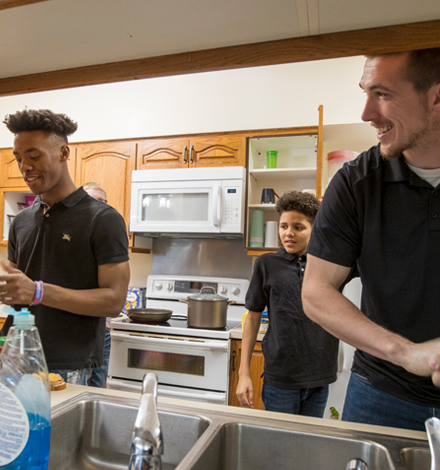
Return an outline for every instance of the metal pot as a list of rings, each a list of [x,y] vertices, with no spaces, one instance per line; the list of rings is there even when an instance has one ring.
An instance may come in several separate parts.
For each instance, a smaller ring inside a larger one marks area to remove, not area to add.
[[[133,321],[137,323],[154,323],[154,324],[167,322],[170,318],[172,314],[172,310],[165,309],[143,308],[136,308],[127,310],[127,316]]]
[[[229,301],[228,298],[217,294],[214,287],[210,286],[205,286],[201,288],[200,293],[187,298],[187,300],[179,299],[180,301],[188,304],[188,312],[187,319],[189,327],[197,328],[220,329],[225,328],[227,319],[227,305],[236,303],[233,301]],[[207,294],[206,290],[213,290]]]

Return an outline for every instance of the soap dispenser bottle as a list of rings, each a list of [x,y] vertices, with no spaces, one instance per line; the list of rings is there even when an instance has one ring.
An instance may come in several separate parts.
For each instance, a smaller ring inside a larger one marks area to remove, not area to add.
[[[48,465],[50,442],[50,386],[48,370],[38,330],[35,324],[34,317],[27,309],[23,309],[19,312],[14,312],[14,326],[10,329],[0,356],[0,470],[46,470]]]

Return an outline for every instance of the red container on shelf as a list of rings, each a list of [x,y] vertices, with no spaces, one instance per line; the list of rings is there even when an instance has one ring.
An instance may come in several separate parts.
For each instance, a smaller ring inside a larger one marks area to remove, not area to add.
[[[342,167],[344,163],[355,159],[359,154],[359,153],[352,150],[338,150],[336,151],[330,152],[327,154],[328,166],[328,179],[332,178],[337,171]]]

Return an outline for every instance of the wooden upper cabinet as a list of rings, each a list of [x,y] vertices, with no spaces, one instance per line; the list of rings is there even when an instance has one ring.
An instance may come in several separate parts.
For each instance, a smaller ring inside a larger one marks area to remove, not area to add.
[[[188,158],[189,138],[167,138],[165,139],[150,139],[140,140],[138,143],[137,169],[157,169],[180,168],[188,166]]]
[[[229,166],[245,166],[246,162],[246,155],[245,148],[246,142],[245,137],[240,134],[227,134],[225,135],[209,135],[189,137],[184,137],[156,139],[150,139],[140,140],[138,144],[137,169],[158,169],[181,168]]]
[[[225,135],[196,137],[190,140],[189,155],[189,167],[245,166],[246,162],[245,147],[245,138],[239,134],[227,134]]]
[[[124,218],[128,226],[130,213],[131,177],[131,172],[135,169],[136,155],[136,143],[131,141],[123,141],[113,142],[109,141],[83,144],[76,144],[76,182],[78,186],[82,185],[88,182],[95,182],[103,186],[107,194],[108,204],[118,210]]]
[[[19,187],[25,185],[24,181],[15,158],[12,152],[12,148],[8,149],[0,149],[0,162],[1,166],[0,171],[0,187]]]

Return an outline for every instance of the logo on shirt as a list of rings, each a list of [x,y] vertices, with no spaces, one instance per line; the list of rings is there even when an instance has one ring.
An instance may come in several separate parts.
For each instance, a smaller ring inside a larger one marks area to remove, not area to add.
[[[69,241],[70,243],[71,239],[71,236],[68,234],[63,234],[63,235],[62,239],[65,240]]]

